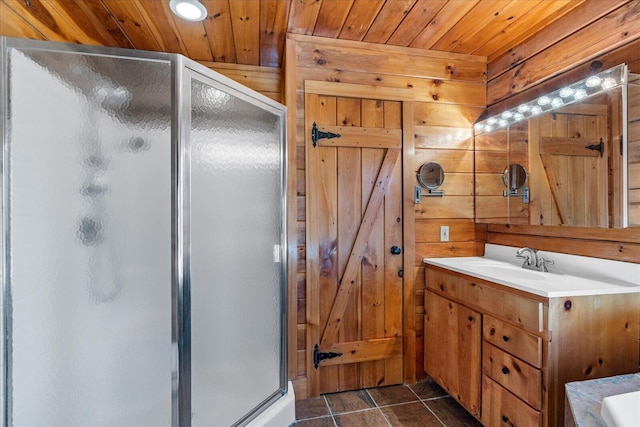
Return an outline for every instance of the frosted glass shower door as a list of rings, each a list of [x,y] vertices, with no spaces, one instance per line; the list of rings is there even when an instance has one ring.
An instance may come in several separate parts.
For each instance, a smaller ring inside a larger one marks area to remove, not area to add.
[[[172,376],[175,357],[172,348],[172,289],[171,62],[165,61],[10,47],[7,55],[9,104],[5,115],[4,200],[7,238],[4,242],[6,292],[3,299],[8,311],[8,419],[11,426],[169,426],[172,418]]]
[[[190,211],[191,378],[192,426],[228,426],[240,422],[266,402],[283,391],[283,276],[280,245],[282,237],[283,204],[283,112],[269,107],[220,84],[193,75],[184,91],[191,93],[190,120]]]

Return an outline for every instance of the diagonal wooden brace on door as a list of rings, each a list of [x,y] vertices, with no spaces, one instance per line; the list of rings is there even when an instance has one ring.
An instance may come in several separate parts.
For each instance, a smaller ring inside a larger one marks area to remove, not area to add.
[[[374,188],[370,197],[343,274],[339,282],[339,287],[321,339],[320,346],[332,345],[336,340],[338,332],[356,280],[358,271],[361,265],[365,249],[383,201],[401,150],[397,149],[387,149],[386,154],[376,180]]]

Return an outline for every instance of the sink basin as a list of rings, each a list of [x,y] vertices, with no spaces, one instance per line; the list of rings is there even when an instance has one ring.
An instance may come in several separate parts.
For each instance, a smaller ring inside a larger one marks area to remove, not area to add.
[[[511,279],[512,280],[536,280],[536,281],[549,279],[549,273],[525,269],[519,266],[509,264],[501,262],[488,262],[484,261],[480,262],[475,262],[471,262],[465,263],[465,267],[482,274],[503,276]]]
[[[543,272],[521,268],[520,263],[484,257],[452,257],[450,258],[433,258],[425,259],[425,263],[461,273],[544,297],[557,297],[595,295],[604,295],[622,293],[635,293],[640,292],[640,286],[633,283],[636,279],[622,283],[618,281],[600,280],[601,275],[612,269],[611,265],[599,271],[600,275],[590,272],[590,278],[559,271]],[[562,254],[551,254],[550,259],[557,260]],[[558,268],[554,265],[554,269]]]
[[[604,398],[602,402],[601,411],[601,415],[608,427],[636,427],[640,426],[640,391],[611,396]]]

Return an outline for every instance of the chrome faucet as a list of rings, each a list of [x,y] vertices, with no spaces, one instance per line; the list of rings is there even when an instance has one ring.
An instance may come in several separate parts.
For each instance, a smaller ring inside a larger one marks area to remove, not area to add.
[[[517,250],[516,257],[524,260],[522,266],[522,268],[540,271],[543,272],[548,272],[547,265],[553,265],[554,261],[545,259],[541,256],[538,256],[538,251],[527,247],[524,247]]]
[[[526,247],[524,247],[517,250],[516,254],[516,258],[520,258],[524,260],[522,267],[524,268],[538,270],[538,261],[537,250]]]

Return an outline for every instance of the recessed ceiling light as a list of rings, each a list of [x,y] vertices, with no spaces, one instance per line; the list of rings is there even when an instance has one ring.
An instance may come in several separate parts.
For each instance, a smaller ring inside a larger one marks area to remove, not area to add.
[[[207,11],[205,7],[197,0],[170,0],[169,4],[172,12],[183,19],[190,21],[199,21],[204,20],[207,15]]]

